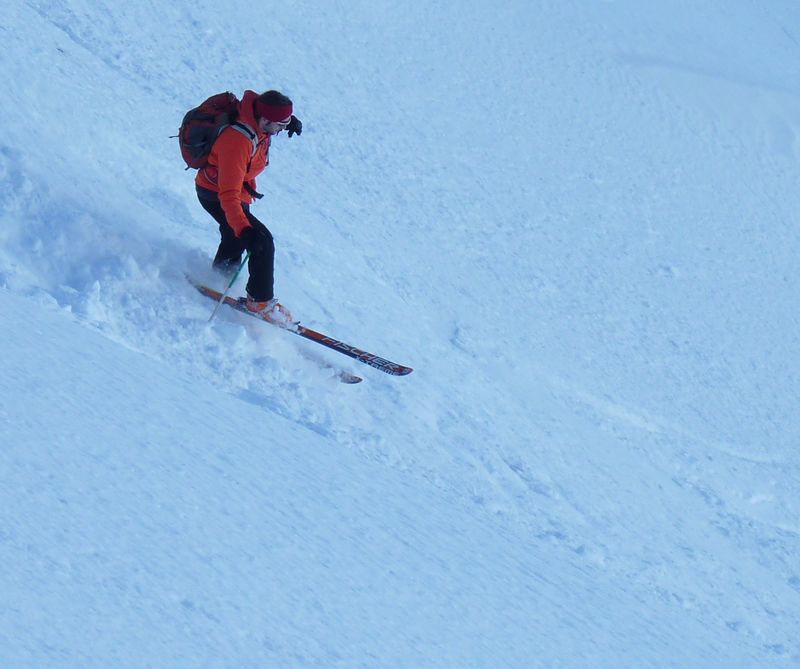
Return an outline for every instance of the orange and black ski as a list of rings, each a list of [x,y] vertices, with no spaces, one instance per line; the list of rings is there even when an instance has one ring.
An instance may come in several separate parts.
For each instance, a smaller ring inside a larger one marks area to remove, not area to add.
[[[410,374],[414,369],[398,364],[350,345],[304,326],[299,323],[293,323],[286,326],[277,325],[267,321],[263,321],[336,351],[390,375],[403,376]],[[249,311],[245,305],[245,297],[237,298],[226,296],[223,303],[237,310],[259,319],[264,320],[256,313]],[[204,285],[192,282],[199,292],[217,302],[221,301],[222,293]],[[361,378],[346,372],[341,372],[348,377],[352,377],[351,381],[342,376],[342,380],[349,383],[359,383]]]

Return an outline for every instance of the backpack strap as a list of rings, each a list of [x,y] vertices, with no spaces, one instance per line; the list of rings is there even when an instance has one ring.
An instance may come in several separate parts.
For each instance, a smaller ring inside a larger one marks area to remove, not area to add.
[[[256,199],[260,199],[264,197],[264,195],[258,192],[247,183],[245,182],[243,185],[244,189],[253,197]]]
[[[258,142],[257,135],[250,126],[241,122],[235,122],[228,126],[249,138],[252,144],[251,158],[254,156],[257,150]],[[248,184],[244,183],[245,190],[252,196],[257,199],[263,198],[263,194],[259,193]]]
[[[254,156],[257,150],[258,143],[257,134],[251,127],[241,122],[236,121],[228,126],[245,136],[250,140],[252,145],[251,158]]]

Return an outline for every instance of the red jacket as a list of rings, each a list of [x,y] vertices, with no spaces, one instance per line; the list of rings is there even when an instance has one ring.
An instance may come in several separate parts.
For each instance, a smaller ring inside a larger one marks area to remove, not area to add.
[[[241,205],[243,203],[250,204],[254,199],[245,188],[246,183],[254,192],[256,188],[256,178],[267,166],[269,161],[268,154],[270,143],[270,137],[259,130],[253,104],[259,94],[248,89],[244,94],[240,106],[237,122],[244,124],[256,133],[258,143],[254,155],[252,141],[240,131],[229,127],[222,132],[214,143],[208,158],[207,166],[199,170],[196,177],[197,186],[218,193],[220,204],[224,212],[228,223],[238,237],[249,224]]]

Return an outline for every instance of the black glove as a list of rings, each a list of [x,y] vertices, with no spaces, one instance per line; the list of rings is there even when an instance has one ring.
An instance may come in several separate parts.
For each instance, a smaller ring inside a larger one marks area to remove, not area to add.
[[[243,242],[245,247],[252,255],[256,255],[267,250],[272,242],[272,237],[268,230],[264,227],[255,227],[251,225],[243,230],[238,238]]]
[[[302,132],[302,123],[296,116],[292,115],[289,124],[287,125],[288,137],[292,137],[295,133],[299,136]]]

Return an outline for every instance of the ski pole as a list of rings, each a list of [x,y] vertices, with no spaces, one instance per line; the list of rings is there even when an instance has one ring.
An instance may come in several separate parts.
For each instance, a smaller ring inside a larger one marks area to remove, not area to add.
[[[219,307],[224,301],[230,289],[238,277],[238,276],[247,262],[250,256],[250,251],[248,251],[238,269],[232,278],[216,305],[209,318],[209,322],[212,320],[217,311]]]

